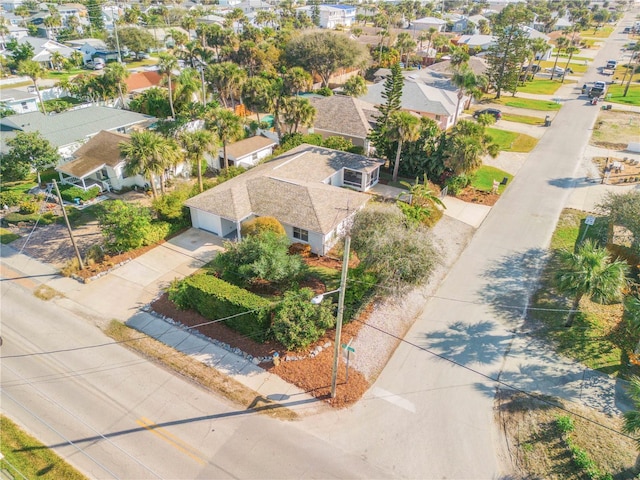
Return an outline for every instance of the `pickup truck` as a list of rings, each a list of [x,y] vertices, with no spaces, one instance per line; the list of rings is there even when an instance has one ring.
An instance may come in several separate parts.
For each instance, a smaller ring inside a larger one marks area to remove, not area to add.
[[[597,98],[602,97],[605,95],[606,91],[606,83],[604,82],[595,82],[593,87],[590,88],[588,94],[589,98]]]

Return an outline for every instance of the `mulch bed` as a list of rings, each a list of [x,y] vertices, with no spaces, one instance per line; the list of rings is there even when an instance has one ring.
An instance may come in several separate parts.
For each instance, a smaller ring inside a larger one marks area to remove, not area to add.
[[[333,348],[336,330],[327,331],[325,335],[303,352],[287,352],[281,344],[273,340],[261,343],[242,335],[220,322],[197,327],[194,329],[206,336],[228,344],[256,357],[272,356],[276,351],[283,360],[288,355],[301,357],[306,355],[314,349],[316,345],[324,345],[330,341],[331,347],[322,350],[317,356],[293,361],[281,361],[277,367],[270,361],[259,366],[293,384],[314,397],[325,400],[334,407],[342,408],[352,404],[359,400],[370,386],[362,374],[350,367],[348,382],[346,382],[345,361],[341,356],[338,370],[336,398],[330,399],[330,390],[333,360]],[[153,311],[190,327],[211,321],[192,310],[178,310],[165,293],[150,305]],[[348,343],[350,339],[356,336],[369,312],[365,311],[359,320],[343,325],[341,343]]]
[[[165,242],[163,240],[161,243],[143,247],[117,255],[105,255],[103,262],[97,263],[85,264],[85,268],[74,273],[75,276],[86,282],[100,274],[106,272],[123,263],[124,262],[129,261],[144,254]]]
[[[489,206],[493,206],[497,202],[500,197],[500,195],[494,193],[478,190],[472,187],[467,187],[455,197],[466,202],[486,205]]]

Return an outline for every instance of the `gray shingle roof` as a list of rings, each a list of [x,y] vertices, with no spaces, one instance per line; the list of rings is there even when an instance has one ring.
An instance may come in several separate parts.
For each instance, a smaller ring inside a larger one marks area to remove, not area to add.
[[[187,200],[186,205],[234,221],[241,221],[253,214],[261,216],[272,216],[284,223],[322,234],[329,233],[350,214],[347,208],[352,212],[365,204],[370,197],[363,193],[322,183],[344,167],[362,171],[372,171],[383,162],[363,156],[304,144],[269,162],[258,166],[220,185]]]
[[[227,146],[227,154],[237,159],[271,146],[277,145],[276,141],[270,139],[260,135],[258,135],[236,142]]]
[[[129,142],[130,136],[115,132],[101,131],[76,151],[73,160],[57,167],[56,170],[72,175],[78,178],[83,178],[101,169],[106,165],[114,168],[123,161],[120,151],[120,144],[123,142]]]
[[[401,108],[407,110],[429,113],[437,115],[454,115],[457,102],[455,93],[441,89],[432,87],[420,82],[417,83],[411,80],[405,79],[401,101]],[[384,83],[378,83],[370,86],[367,93],[359,99],[363,101],[375,105],[383,104],[385,100],[382,96],[384,89]]]
[[[316,108],[316,118],[313,125],[315,129],[342,134],[359,138],[365,138],[370,130],[370,126],[362,109],[363,105],[358,99],[349,96],[341,95],[334,95],[329,97],[313,98],[310,99],[311,104]]]
[[[32,132],[39,131],[43,137],[50,141],[54,146],[59,147],[72,144],[78,141],[82,141],[96,134],[102,130],[112,130],[134,126],[132,125],[150,123],[155,118],[129,111],[105,107],[94,106],[86,108],[51,115],[45,115],[40,112],[33,112],[17,115],[13,115],[0,119],[0,129],[1,133],[0,146],[0,153],[6,153],[9,149],[5,142],[14,137],[18,131]]]

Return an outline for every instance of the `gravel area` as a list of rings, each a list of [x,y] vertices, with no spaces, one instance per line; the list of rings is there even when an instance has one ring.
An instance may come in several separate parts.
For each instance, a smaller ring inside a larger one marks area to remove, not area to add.
[[[390,299],[375,305],[371,314],[365,323],[375,328],[369,328],[362,326],[352,344],[357,353],[351,365],[365,376],[370,381],[376,378],[386,364],[399,342],[396,338],[386,334],[382,334],[379,329],[402,338],[424,308],[428,296],[434,294],[451,266],[457,259],[471,239],[475,231],[473,227],[445,215],[432,230],[436,249],[440,252],[441,260],[435,268],[428,284],[414,290],[400,299]]]

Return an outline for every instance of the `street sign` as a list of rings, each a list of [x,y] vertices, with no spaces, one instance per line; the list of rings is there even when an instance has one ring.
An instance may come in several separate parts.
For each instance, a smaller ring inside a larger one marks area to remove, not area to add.
[[[342,344],[341,347],[346,351],[353,353],[355,353],[355,349],[349,345],[345,344]]]
[[[594,225],[596,217],[590,215],[586,217],[584,222],[586,226],[587,225]]]

